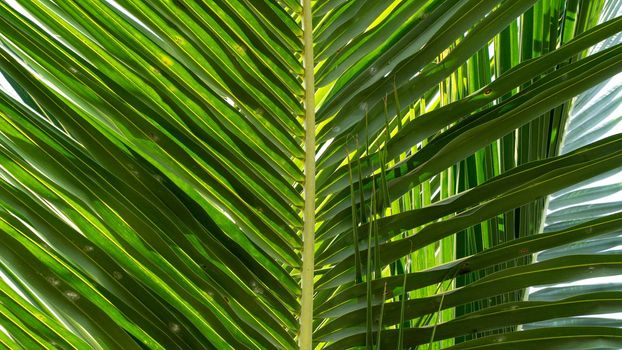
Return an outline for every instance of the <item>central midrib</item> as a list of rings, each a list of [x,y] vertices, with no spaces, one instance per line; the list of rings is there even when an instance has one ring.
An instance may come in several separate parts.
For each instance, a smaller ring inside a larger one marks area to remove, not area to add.
[[[303,242],[302,259],[301,292],[300,331],[298,342],[300,350],[312,350],[313,314],[313,291],[314,269],[314,238],[315,216],[315,102],[314,75],[312,17],[311,0],[302,0],[303,51],[304,76],[303,81],[305,92],[304,107],[305,111],[304,120],[305,137],[304,144],[305,159],[304,166],[304,172],[305,178],[303,186],[304,196],[303,229],[302,238]]]

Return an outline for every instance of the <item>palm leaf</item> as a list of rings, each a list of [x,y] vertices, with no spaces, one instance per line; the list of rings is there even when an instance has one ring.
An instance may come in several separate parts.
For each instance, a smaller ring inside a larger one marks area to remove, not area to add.
[[[600,186],[595,193],[577,189],[584,181],[619,170],[621,140],[604,102],[590,115],[567,122],[572,99],[582,93],[597,94],[600,83],[622,71],[621,18],[597,23],[605,1],[548,0],[310,1],[60,1],[0,2],[0,72],[6,79],[0,98],[0,343],[8,349],[265,349],[378,347],[515,349],[534,345],[560,349],[578,338],[582,347],[618,346],[619,332],[612,326],[591,327],[589,323],[562,328],[545,322],[561,317],[590,315],[620,304],[618,293],[594,290],[529,302],[521,297],[529,286],[620,273],[620,256],[581,249],[581,240],[587,238],[606,248],[615,243],[611,236],[621,225],[615,205],[589,205],[588,200],[617,191],[617,186]],[[548,208],[562,208],[549,216],[546,234],[539,234],[545,195],[564,190]],[[552,259],[531,264],[531,254],[546,249]],[[606,40],[609,48],[588,56],[586,49]],[[514,332],[519,324],[544,324],[547,328]],[[578,97],[574,109],[587,108],[585,97]],[[560,154],[560,136],[565,128],[568,136]]]

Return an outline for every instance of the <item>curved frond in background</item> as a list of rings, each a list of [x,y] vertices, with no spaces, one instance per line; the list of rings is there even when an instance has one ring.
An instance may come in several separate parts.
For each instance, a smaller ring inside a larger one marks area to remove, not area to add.
[[[555,193],[549,196],[543,231],[547,232],[585,222],[592,219],[612,217],[619,214],[622,209],[620,194],[622,193],[621,168]],[[561,153],[568,153],[582,146],[620,132],[622,128],[622,102],[622,74],[617,74],[606,81],[583,93],[575,98],[563,138]],[[608,293],[619,289],[620,274],[601,278],[590,276],[586,279],[576,279],[564,284],[549,284],[530,289],[528,295],[529,300],[555,300],[593,292]],[[539,252],[536,256],[536,260],[543,261],[570,254],[618,254],[620,243],[620,228],[605,235],[599,235],[561,246]],[[525,329],[545,326],[584,325],[602,326],[619,322],[618,311],[614,308],[604,308],[592,311],[592,317],[560,317],[550,320],[523,325]],[[622,3],[609,2],[601,13],[601,22],[622,15]],[[617,34],[589,50],[591,55],[622,42],[622,34]]]

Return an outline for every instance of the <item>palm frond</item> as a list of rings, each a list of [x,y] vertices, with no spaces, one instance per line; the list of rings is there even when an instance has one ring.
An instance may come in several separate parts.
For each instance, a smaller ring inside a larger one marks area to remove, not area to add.
[[[619,309],[620,293],[588,288],[571,295],[551,292],[537,301],[523,299],[528,287],[620,273],[620,255],[583,249],[583,238],[606,250],[615,244],[614,233],[621,227],[618,203],[595,205],[587,202],[620,189],[616,184],[580,190],[583,182],[620,170],[622,135],[613,131],[618,119],[610,117],[619,91],[609,91],[598,104],[586,101],[602,91],[601,83],[622,71],[622,45],[613,43],[622,31],[622,17],[597,22],[603,9],[619,0],[440,0],[350,1],[336,0],[220,1],[43,1],[0,1],[0,72],[6,79],[0,98],[0,346],[11,349],[265,349],[383,347],[470,349],[566,348],[579,337],[581,347],[619,346],[619,331],[609,323],[578,323],[562,328],[549,320]],[[546,195],[565,190],[550,201],[545,233],[539,234]],[[605,41],[612,45],[586,56],[588,48]],[[532,263],[531,255],[541,250],[549,259]],[[546,328],[515,331],[528,322]],[[570,108],[592,112],[575,117]]]

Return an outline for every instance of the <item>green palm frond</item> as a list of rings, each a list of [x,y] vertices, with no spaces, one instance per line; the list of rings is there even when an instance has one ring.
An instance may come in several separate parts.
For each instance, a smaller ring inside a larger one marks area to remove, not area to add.
[[[406,0],[384,1],[307,0],[71,1],[0,1],[0,169],[0,349],[341,349],[345,348],[482,349],[568,348],[577,337],[581,348],[620,346],[616,325],[582,324],[561,328],[546,321],[619,310],[620,293],[594,289],[537,301],[524,299],[526,288],[618,273],[622,266],[620,255],[556,249],[587,238],[607,239],[622,226],[620,213],[610,207],[590,206],[580,219],[572,207],[549,215],[546,233],[539,235],[547,195],[570,188],[548,206],[553,209],[617,191],[618,186],[604,186],[595,193],[575,189],[584,181],[617,171],[622,163],[622,135],[613,132],[608,107],[617,97],[613,92],[590,115],[567,124],[572,99],[583,92],[595,94],[600,83],[622,71],[622,43],[586,56],[588,48],[622,33],[622,17],[598,23],[603,6],[618,0]],[[551,252],[550,260],[531,262],[531,255],[540,251]],[[516,330],[526,323],[546,325],[544,329]],[[577,133],[584,125],[600,125],[588,135]],[[564,147],[559,153],[562,130],[567,130]],[[580,96],[574,106],[585,106]]]

